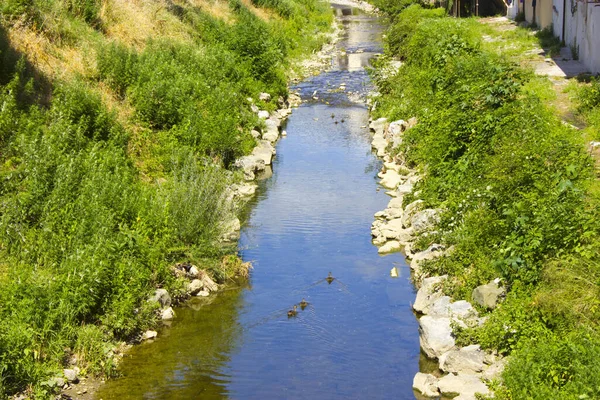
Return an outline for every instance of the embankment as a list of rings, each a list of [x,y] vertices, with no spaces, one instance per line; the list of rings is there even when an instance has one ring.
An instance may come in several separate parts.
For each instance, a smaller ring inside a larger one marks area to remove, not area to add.
[[[394,198],[386,211],[377,214],[372,233],[382,252],[401,250],[411,257],[415,283],[420,289],[413,307],[420,315],[421,350],[440,361],[432,376],[417,374],[414,385],[427,396],[461,394],[463,399],[489,390],[482,382],[495,391],[495,399],[552,398],[571,399],[599,397],[598,343],[599,239],[597,181],[593,173],[592,162],[579,132],[563,124],[546,102],[549,82],[502,56],[503,46],[514,47],[514,43],[497,44],[498,40],[476,20],[459,20],[447,17],[444,10],[425,9],[417,5],[397,7],[384,1],[377,6],[390,13],[392,24],[387,36],[387,52],[373,73],[380,92],[373,97],[373,146],[386,162],[380,177]]]
[[[287,73],[296,61],[326,43],[333,16],[327,4],[312,0],[207,2],[94,0],[84,2],[66,1],[11,0],[0,4],[0,322],[0,394],[9,396],[18,393],[37,398],[49,397],[77,375],[96,374],[106,376],[114,375],[119,343],[134,340],[170,314],[166,293],[174,303],[188,296],[193,285],[206,289],[244,274],[245,266],[236,256],[235,231],[241,198],[251,194],[253,187],[243,184],[246,171],[237,169],[234,161],[259,152],[265,164],[272,149],[263,140],[270,133],[288,108]],[[155,292],[158,301],[146,301]]]

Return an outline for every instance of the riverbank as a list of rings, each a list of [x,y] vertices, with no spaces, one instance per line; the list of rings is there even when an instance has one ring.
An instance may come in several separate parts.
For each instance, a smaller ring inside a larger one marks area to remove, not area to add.
[[[8,397],[17,393],[34,398],[48,398],[61,387],[86,375],[114,376],[122,341],[134,341],[173,314],[167,297],[173,304],[195,292],[204,293],[247,272],[247,265],[236,256],[237,216],[244,198],[250,196],[254,186],[244,184],[244,172],[235,169],[233,161],[247,154],[266,156],[267,144],[254,136],[272,128],[288,109],[286,72],[292,61],[323,46],[333,17],[327,5],[312,1],[277,3],[181,4],[169,1],[146,3],[90,1],[83,5],[58,1],[5,2],[1,7],[0,143],[2,187],[0,197],[2,213],[0,243],[0,392]],[[146,301],[155,292],[156,301]]]
[[[420,315],[421,348],[427,356],[438,360],[435,375],[417,374],[413,385],[425,396],[453,395],[461,393],[463,399],[493,390],[496,398],[593,398],[599,396],[595,387],[598,328],[594,314],[599,285],[592,278],[599,274],[597,255],[598,237],[596,182],[586,144],[578,131],[564,124],[547,102],[550,82],[515,64],[502,50],[512,54],[519,45],[511,42],[499,47],[489,29],[476,21],[447,18],[444,11],[411,6],[403,10],[391,9],[393,23],[387,36],[387,57],[382,58],[374,75],[380,93],[373,97],[373,146],[386,163],[379,177],[394,197],[385,211],[377,213],[373,229],[374,240],[382,252],[402,250],[412,259],[414,281],[419,290],[413,307]],[[395,59],[403,62],[396,74],[383,73],[387,62]],[[570,293],[581,293],[576,299]]]

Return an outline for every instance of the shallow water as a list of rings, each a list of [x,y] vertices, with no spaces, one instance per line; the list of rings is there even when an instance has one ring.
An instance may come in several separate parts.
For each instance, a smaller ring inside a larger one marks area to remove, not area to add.
[[[419,367],[419,345],[417,323],[409,305],[415,295],[409,279],[410,272],[401,254],[380,257],[371,242],[370,229],[374,213],[385,208],[389,199],[377,185],[376,176],[381,164],[371,152],[366,105],[349,100],[363,97],[368,89],[368,78],[364,68],[373,54],[381,51],[380,38],[382,28],[377,19],[343,7],[336,7],[336,13],[346,28],[346,34],[338,46],[347,52],[332,58],[333,70],[303,82],[296,87],[307,101],[290,116],[286,128],[288,135],[279,141],[271,178],[261,181],[258,195],[251,206],[240,242],[243,259],[252,261],[255,266],[248,286],[226,290],[211,298],[195,300],[176,310],[177,316],[170,327],[162,330],[157,340],[135,347],[121,366],[125,377],[108,382],[96,398],[193,399],[279,399],[413,399],[412,380]],[[304,297],[310,304],[295,317],[288,318],[285,312]],[[390,278],[390,269],[395,266],[400,270],[400,278]],[[329,285],[324,279],[330,270],[336,279]],[[338,90],[343,82],[346,90]]]

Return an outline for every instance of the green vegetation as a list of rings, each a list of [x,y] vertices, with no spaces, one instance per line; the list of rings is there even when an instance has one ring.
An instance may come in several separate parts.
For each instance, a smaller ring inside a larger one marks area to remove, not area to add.
[[[444,210],[437,235],[419,239],[418,245],[423,248],[437,240],[456,247],[451,256],[426,263],[424,269],[431,274],[449,274],[453,277],[444,289],[453,296],[469,300],[475,287],[500,276],[509,291],[506,299],[491,315],[483,327],[459,331],[459,340],[463,343],[475,342],[511,357],[502,386],[496,391],[496,399],[590,399],[600,397],[599,325],[600,271],[598,213],[600,202],[593,189],[596,184],[592,160],[586,150],[580,132],[565,126],[546,103],[550,82],[521,67],[481,38],[490,30],[474,19],[459,20],[443,17],[443,12],[412,5],[394,16],[387,40],[387,57],[403,58],[404,62],[397,75],[382,78],[375,69],[374,75],[381,93],[375,117],[384,116],[392,120],[418,117],[418,125],[404,133],[403,142],[395,151],[412,167],[419,168],[425,177],[416,187],[426,205]],[[598,107],[597,87],[594,82],[582,92],[582,108],[587,109]]]
[[[222,283],[245,270],[235,253],[235,247],[222,246],[217,240],[238,206],[228,201],[227,186],[241,177],[228,169],[234,159],[250,151],[255,143],[248,131],[260,124],[246,99],[267,90],[274,101],[259,106],[273,110],[279,97],[287,96],[286,77],[292,58],[320,47],[333,17],[327,5],[316,0],[292,0],[260,3],[263,9],[232,0],[224,9],[215,3],[164,1],[138,5],[133,2],[52,0],[8,0],[0,6],[0,266],[0,397],[22,392],[36,398],[50,397],[55,389],[47,380],[58,373],[72,357],[85,372],[109,375],[116,373],[112,357],[115,343],[132,338],[156,324],[155,305],[145,301],[157,286],[166,288],[176,297],[182,294],[183,281],[171,274],[170,265],[187,260],[203,267]]]

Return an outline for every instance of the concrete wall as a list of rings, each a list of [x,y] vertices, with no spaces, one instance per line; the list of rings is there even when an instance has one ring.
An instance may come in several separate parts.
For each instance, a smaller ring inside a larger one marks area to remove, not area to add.
[[[558,0],[537,0],[536,9],[536,23],[541,29],[545,28],[549,26],[553,23],[553,2]],[[526,0],[522,3],[518,0],[518,11],[525,10],[525,18],[527,22],[532,23],[533,21],[533,0]]]
[[[567,46],[571,47],[575,47],[578,51],[579,60],[593,73],[600,73],[600,2],[595,2],[571,0],[554,0],[555,11],[553,17],[554,34],[562,39],[564,34],[564,41]],[[563,12],[566,11],[565,25],[563,30]]]

